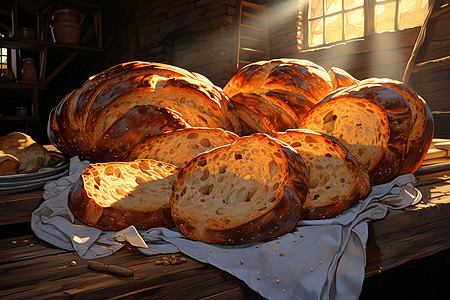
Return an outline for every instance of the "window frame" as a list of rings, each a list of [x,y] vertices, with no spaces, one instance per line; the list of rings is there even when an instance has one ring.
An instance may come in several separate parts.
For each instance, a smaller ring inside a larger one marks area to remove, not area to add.
[[[325,41],[326,36],[325,31],[325,17],[341,14],[344,23],[344,13],[357,9],[358,8],[345,9],[343,4],[341,11],[326,15],[324,14],[318,17],[309,18],[309,9],[311,1],[307,0],[305,5],[303,6],[302,13],[303,17],[301,26],[303,30],[303,38],[302,42],[303,48],[299,51],[322,48],[355,40],[359,40],[376,33],[375,26],[375,9],[377,4],[395,2],[394,31],[395,32],[399,31],[399,16],[398,12],[399,10],[400,0],[382,0],[380,3],[375,0],[364,0],[363,9],[364,7],[364,36],[345,39],[344,24],[342,22],[342,35],[343,39],[327,43]],[[310,46],[309,31],[309,24],[310,20],[315,20],[317,19],[323,19],[323,28],[324,30],[322,38],[323,44],[314,46]],[[428,5],[431,5],[432,0],[428,0]]]

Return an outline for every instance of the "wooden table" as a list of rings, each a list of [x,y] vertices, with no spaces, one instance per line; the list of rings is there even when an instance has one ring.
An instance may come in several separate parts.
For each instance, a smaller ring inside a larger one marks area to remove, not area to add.
[[[29,225],[31,213],[41,202],[42,190],[36,190],[26,193],[0,196],[0,223],[1,233],[10,237],[0,239],[0,299],[80,298],[85,299],[95,298],[106,299],[130,298],[199,299],[262,299],[259,295],[246,286],[243,282],[229,274],[214,267],[187,257],[187,262],[165,266],[155,263],[165,255],[145,256],[133,247],[128,245],[114,254],[98,260],[106,264],[115,264],[133,269],[134,277],[124,277],[87,268],[87,261],[80,258],[74,253],[57,248],[36,238],[30,231],[23,228],[23,224]],[[367,255],[366,278],[401,265],[408,261],[429,256],[450,248],[450,171],[446,170],[417,176],[418,180],[416,186],[423,194],[423,200],[416,205],[402,210],[391,210],[384,219],[369,222],[369,239],[367,245]]]

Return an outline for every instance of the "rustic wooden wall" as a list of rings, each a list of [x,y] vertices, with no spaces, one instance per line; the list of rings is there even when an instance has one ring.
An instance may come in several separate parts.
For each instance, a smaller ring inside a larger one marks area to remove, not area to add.
[[[117,34],[111,37],[108,45],[114,45],[105,55],[102,65],[113,65],[120,62],[134,60],[154,61],[176,65],[205,75],[216,84],[222,86],[228,81],[234,71],[232,64],[234,52],[234,28],[237,0],[225,0],[221,1],[207,0],[135,1],[120,2],[119,10],[123,12],[116,24],[112,24]]]

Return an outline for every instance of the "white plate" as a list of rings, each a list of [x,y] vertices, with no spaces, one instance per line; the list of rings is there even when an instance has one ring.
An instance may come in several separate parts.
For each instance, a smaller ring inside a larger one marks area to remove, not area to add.
[[[0,187],[0,195],[19,193],[39,188],[44,186],[47,182],[58,179],[59,178],[68,174],[68,169],[64,170],[64,171],[54,175],[42,178],[40,178],[28,181],[20,181],[21,184],[16,184],[8,186],[4,186]],[[15,182],[18,183],[20,182]]]
[[[0,176],[0,194],[7,194],[18,193],[26,191],[44,186],[46,182],[57,179],[62,176],[67,175],[68,171],[69,163],[70,163],[69,158],[57,152],[51,152],[52,156],[51,166],[43,168],[36,172],[24,174],[20,174],[8,175]]]

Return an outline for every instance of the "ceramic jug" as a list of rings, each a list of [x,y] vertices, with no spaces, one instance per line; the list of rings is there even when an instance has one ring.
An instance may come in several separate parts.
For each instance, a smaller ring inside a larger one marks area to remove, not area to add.
[[[31,81],[37,81],[37,73],[36,69],[34,65],[34,59],[32,58],[25,58],[21,61],[23,62],[21,73],[21,77],[22,81],[30,82]]]
[[[50,26],[54,41],[58,43],[79,44],[82,30],[81,25],[84,20],[84,15],[79,13],[77,10],[69,8],[64,8],[53,11],[52,16],[52,20]]]

